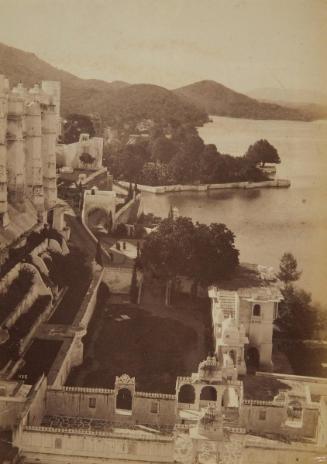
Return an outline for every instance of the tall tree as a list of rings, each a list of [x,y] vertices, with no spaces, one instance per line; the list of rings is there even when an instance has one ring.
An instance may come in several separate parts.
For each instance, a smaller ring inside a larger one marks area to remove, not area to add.
[[[183,275],[193,279],[197,283],[208,285],[219,279],[229,277],[238,264],[238,251],[234,245],[234,234],[223,224],[213,224],[209,226],[198,223],[194,224],[190,218],[179,217],[174,221],[165,218],[160,224],[157,230],[151,233],[145,240],[141,252],[140,261],[145,268],[150,268],[164,278],[174,278],[178,275]]]
[[[261,139],[249,147],[245,155],[246,158],[256,164],[259,163],[264,167],[265,163],[276,163],[276,164],[280,163],[280,158],[278,152],[274,146],[270,144],[267,140]]]
[[[297,281],[300,278],[302,271],[299,271],[297,267],[297,261],[292,253],[287,252],[283,254],[280,262],[279,271],[277,277],[287,286],[293,282]]]

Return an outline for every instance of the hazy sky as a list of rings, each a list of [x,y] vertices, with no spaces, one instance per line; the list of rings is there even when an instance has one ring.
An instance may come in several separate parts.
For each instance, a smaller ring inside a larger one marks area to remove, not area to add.
[[[56,66],[86,78],[97,78],[105,80],[123,80],[133,83],[148,82],[172,88],[203,79],[214,79],[237,90],[244,91],[264,87],[279,87],[322,91],[327,93],[327,0],[0,0],[0,42],[33,52],[43,59]]]

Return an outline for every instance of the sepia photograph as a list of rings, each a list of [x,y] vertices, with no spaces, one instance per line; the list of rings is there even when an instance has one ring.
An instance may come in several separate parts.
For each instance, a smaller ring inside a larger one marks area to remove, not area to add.
[[[327,0],[0,0],[0,464],[327,464],[327,154]]]

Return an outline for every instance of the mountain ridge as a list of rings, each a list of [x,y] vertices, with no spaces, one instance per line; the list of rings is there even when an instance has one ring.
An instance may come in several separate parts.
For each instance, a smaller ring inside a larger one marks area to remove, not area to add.
[[[140,119],[147,118],[166,123],[174,120],[180,123],[190,123],[196,125],[201,125],[208,121],[208,114],[240,118],[257,119],[276,119],[309,120],[313,118],[312,113],[309,118],[305,113],[297,108],[289,108],[273,103],[265,103],[233,90],[213,80],[200,81],[177,89],[171,90],[152,84],[132,84],[122,81],[109,82],[96,79],[83,79],[65,70],[59,69],[39,58],[36,54],[0,43],[0,72],[6,75],[10,80],[11,85],[15,85],[21,81],[27,86],[31,86],[36,82],[43,80],[60,80],[62,89],[62,100],[61,104],[63,117],[73,113],[81,113],[85,114],[98,113],[106,124],[120,126],[126,123],[133,127]]]
[[[199,108],[205,110],[208,114],[212,115],[252,119],[262,119],[311,120],[304,112],[297,108],[286,107],[272,102],[262,102],[241,93],[233,90],[213,80],[202,80],[174,90],[177,95],[185,97]]]

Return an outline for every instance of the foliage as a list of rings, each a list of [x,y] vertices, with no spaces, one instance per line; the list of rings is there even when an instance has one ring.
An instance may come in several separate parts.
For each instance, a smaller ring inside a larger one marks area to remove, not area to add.
[[[254,165],[253,161],[245,157],[236,157],[219,153],[215,145],[205,145],[203,141],[199,136],[196,129],[190,125],[178,125],[174,127],[170,126],[160,130],[154,130],[149,140],[143,140],[135,144],[120,145],[120,147],[112,146],[107,147],[104,158],[104,163],[116,178],[148,185],[164,185],[194,183],[218,183],[265,180],[266,176]]]
[[[175,220],[164,219],[160,224],[157,230],[151,233],[145,240],[141,251],[140,262],[143,267],[151,269],[165,278],[174,278],[178,275],[184,275],[194,280],[194,282],[208,285],[220,278],[227,278],[231,276],[237,265],[239,252],[234,248],[234,234],[223,224],[213,224],[209,226],[198,223],[194,224],[190,218],[179,217]]]
[[[127,237],[128,233],[128,231],[126,225],[123,223],[119,223],[116,228],[114,232],[114,236],[122,238]]]
[[[289,285],[282,290],[283,300],[279,305],[279,315],[276,323],[284,334],[291,339],[308,339],[314,336],[319,327],[319,313],[316,307],[312,303],[311,295],[303,290],[294,288],[292,285]]]
[[[82,114],[75,113],[67,115],[65,122],[63,126],[63,133],[62,137],[63,139],[63,143],[68,144],[74,143],[79,141],[80,134],[85,133],[89,134],[90,137],[94,137],[95,133],[94,127],[91,119],[89,116]]]
[[[92,164],[95,160],[95,158],[88,153],[85,152],[81,154],[79,158],[82,163],[87,165]]]
[[[267,163],[280,163],[280,158],[276,148],[272,145],[265,139],[258,140],[254,145],[250,145],[245,155],[246,159],[255,164],[260,163],[263,167]]]
[[[297,266],[297,261],[294,256],[290,253],[284,253],[281,259],[279,270],[279,272],[276,276],[286,285],[287,285],[298,280],[301,275],[301,271],[298,271]]]

